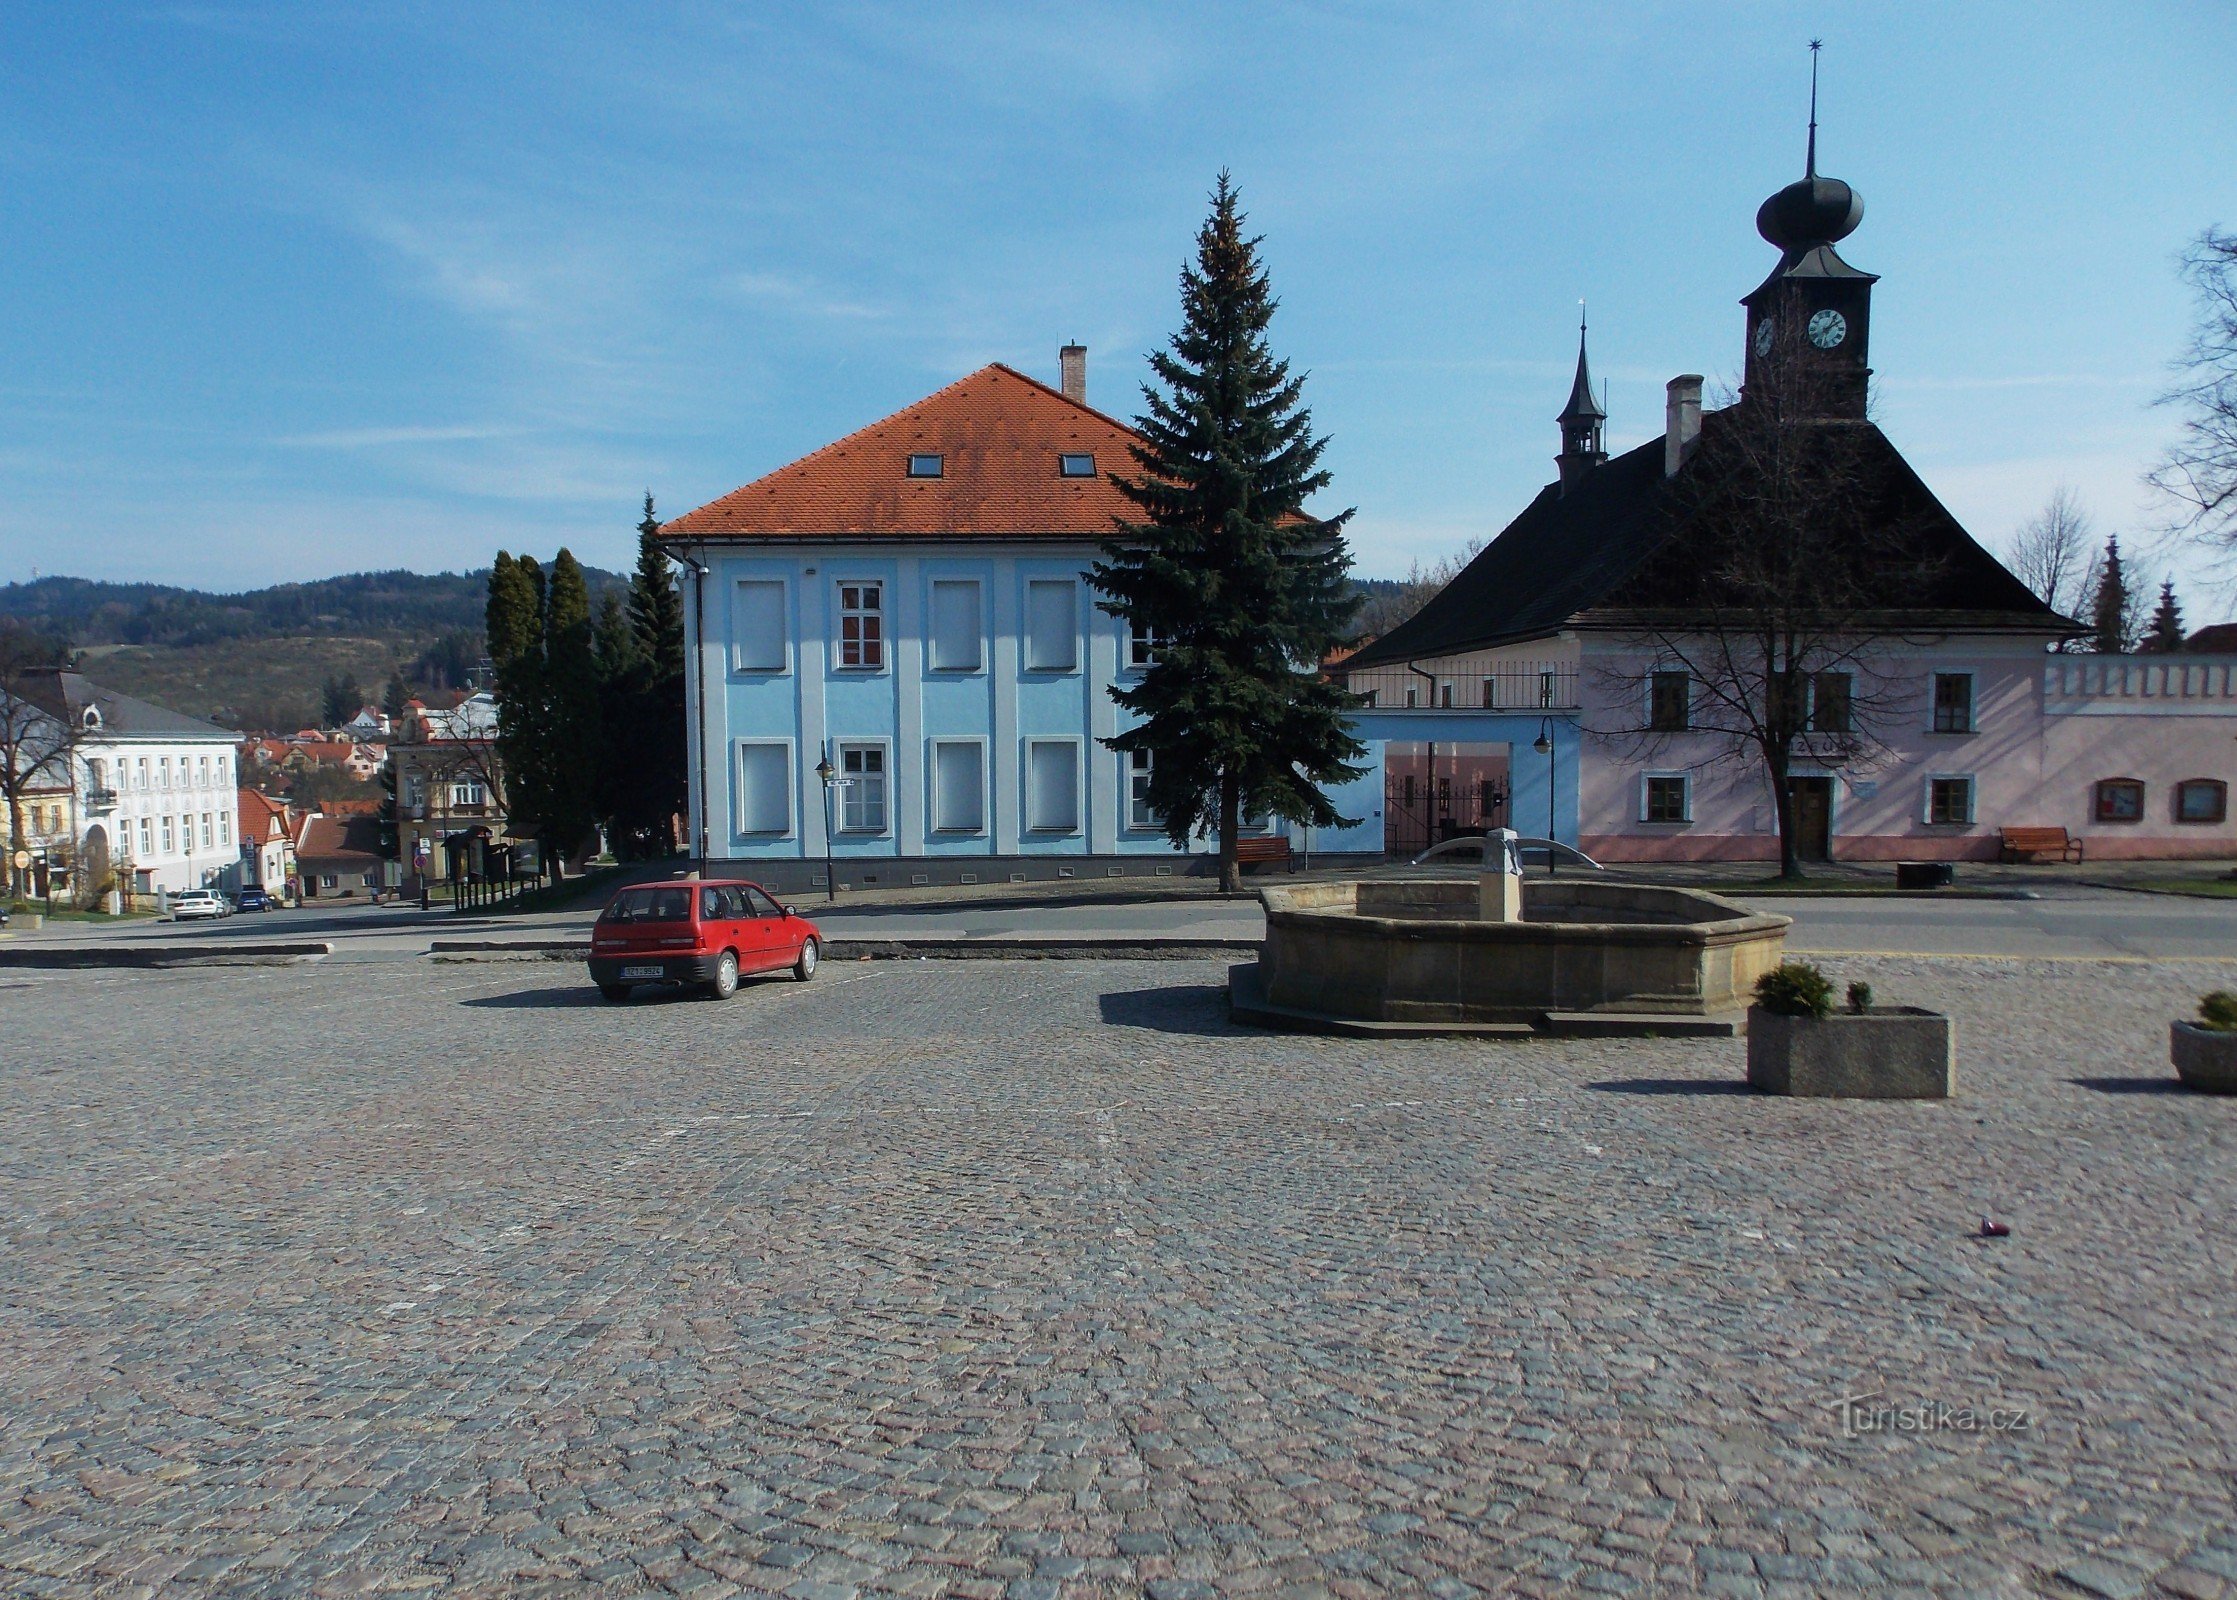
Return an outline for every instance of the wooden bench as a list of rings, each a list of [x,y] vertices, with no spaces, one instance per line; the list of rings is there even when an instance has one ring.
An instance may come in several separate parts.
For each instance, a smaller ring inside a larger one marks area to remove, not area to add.
[[[2000,830],[2000,859],[2007,862],[2020,861],[2032,862],[2042,856],[2053,856],[2062,861],[2082,862],[2083,842],[2071,837],[2063,826],[2026,827],[2007,827]]]
[[[1286,836],[1240,837],[1236,842],[1236,857],[1239,867],[1253,863],[1287,862],[1292,858],[1291,844]]]

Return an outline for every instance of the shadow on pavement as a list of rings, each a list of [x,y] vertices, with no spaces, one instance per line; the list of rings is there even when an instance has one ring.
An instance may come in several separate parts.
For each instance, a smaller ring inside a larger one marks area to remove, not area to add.
[[[1105,1025],[1133,1027],[1178,1034],[1233,1036],[1252,1032],[1232,1022],[1227,1015],[1225,987],[1216,985],[1190,984],[1151,989],[1106,993],[1098,997],[1100,1019]]]
[[[2190,1092],[2176,1077],[2167,1076],[2103,1077],[2080,1077],[2069,1080],[2072,1084],[2106,1094],[2132,1095],[2141,1094],[2184,1094]]]
[[[608,1004],[594,987],[585,983],[563,988],[541,988],[463,999],[459,1004],[479,1008],[516,1009],[603,1006]]]
[[[1586,1087],[1603,1092],[1643,1095],[1747,1095],[1753,1092],[1747,1082],[1722,1079],[1643,1078],[1639,1079],[1608,1080],[1591,1083]]]

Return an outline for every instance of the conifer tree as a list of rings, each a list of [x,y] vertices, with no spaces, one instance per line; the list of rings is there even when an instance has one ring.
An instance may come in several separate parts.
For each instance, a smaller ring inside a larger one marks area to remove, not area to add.
[[[552,565],[545,616],[543,758],[546,763],[549,807],[543,820],[547,859],[553,864],[584,845],[599,822],[599,774],[604,764],[601,688],[590,599],[585,573],[570,551],[562,547]]]
[[[543,575],[537,563],[525,554],[516,558],[500,550],[492,567],[485,613],[485,628],[498,696],[498,759],[504,773],[510,830],[518,837],[546,838],[552,803],[543,652],[545,600]]]
[[[683,611],[670,559],[659,543],[661,528],[648,490],[639,529],[639,555],[630,590],[629,608],[638,659],[630,697],[625,804],[616,808],[616,844],[642,856],[666,855],[675,848],[675,819],[688,809],[688,784]]]
[[[1147,752],[1149,801],[1176,847],[1207,831],[1217,833],[1222,889],[1240,889],[1236,841],[1244,815],[1268,814],[1320,827],[1346,825],[1320,786],[1357,778],[1364,748],[1347,729],[1343,713],[1358,702],[1323,676],[1319,662],[1344,636],[1358,601],[1346,582],[1345,512],[1324,520],[1305,514],[1304,501],[1331,481],[1301,399],[1303,381],[1271,354],[1266,333],[1277,304],[1228,174],[1222,171],[1181,284],[1183,326],[1150,361],[1159,386],[1145,385],[1135,477],[1113,477],[1141,519],[1121,522],[1092,574],[1102,609],[1152,641],[1152,659],[1137,686],[1112,690],[1116,702],[1142,721],[1105,743],[1125,757]]]
[[[2100,653],[2124,653],[2132,642],[2131,631],[2133,608],[2127,587],[2117,539],[2109,538],[2106,551],[2100,563],[2092,610],[2093,648]]]
[[[2163,580],[2158,604],[2149,628],[2147,641],[2150,649],[2159,652],[2176,652],[2183,649],[2185,637],[2184,627],[2172,579]]]

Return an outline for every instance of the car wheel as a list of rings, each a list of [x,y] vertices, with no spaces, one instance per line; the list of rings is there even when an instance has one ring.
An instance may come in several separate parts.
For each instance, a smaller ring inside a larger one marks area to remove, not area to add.
[[[598,985],[599,991],[606,1001],[616,1003],[626,1002],[630,995],[632,986],[616,983],[603,983]]]
[[[799,981],[804,982],[811,980],[816,972],[819,961],[819,946],[816,937],[810,936],[804,940],[797,960],[792,969],[793,976]]]
[[[707,991],[712,998],[725,1001],[736,993],[739,981],[739,966],[735,953],[725,952],[719,959],[714,978],[707,987]]]

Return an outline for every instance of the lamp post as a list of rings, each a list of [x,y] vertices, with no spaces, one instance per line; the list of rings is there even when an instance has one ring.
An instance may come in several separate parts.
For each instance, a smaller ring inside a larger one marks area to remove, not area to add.
[[[820,757],[815,771],[822,785],[825,819],[825,843],[827,900],[835,903],[836,889],[832,842],[833,825],[832,794],[835,772],[826,749]]]
[[[1549,824],[1547,837],[1550,844],[1556,840],[1555,773],[1554,748],[1551,717],[1543,718],[1540,732],[1532,748],[1547,757],[1549,765],[1548,792]],[[1555,851],[1549,847],[1548,856],[1549,877],[1557,873],[1557,859]]]

